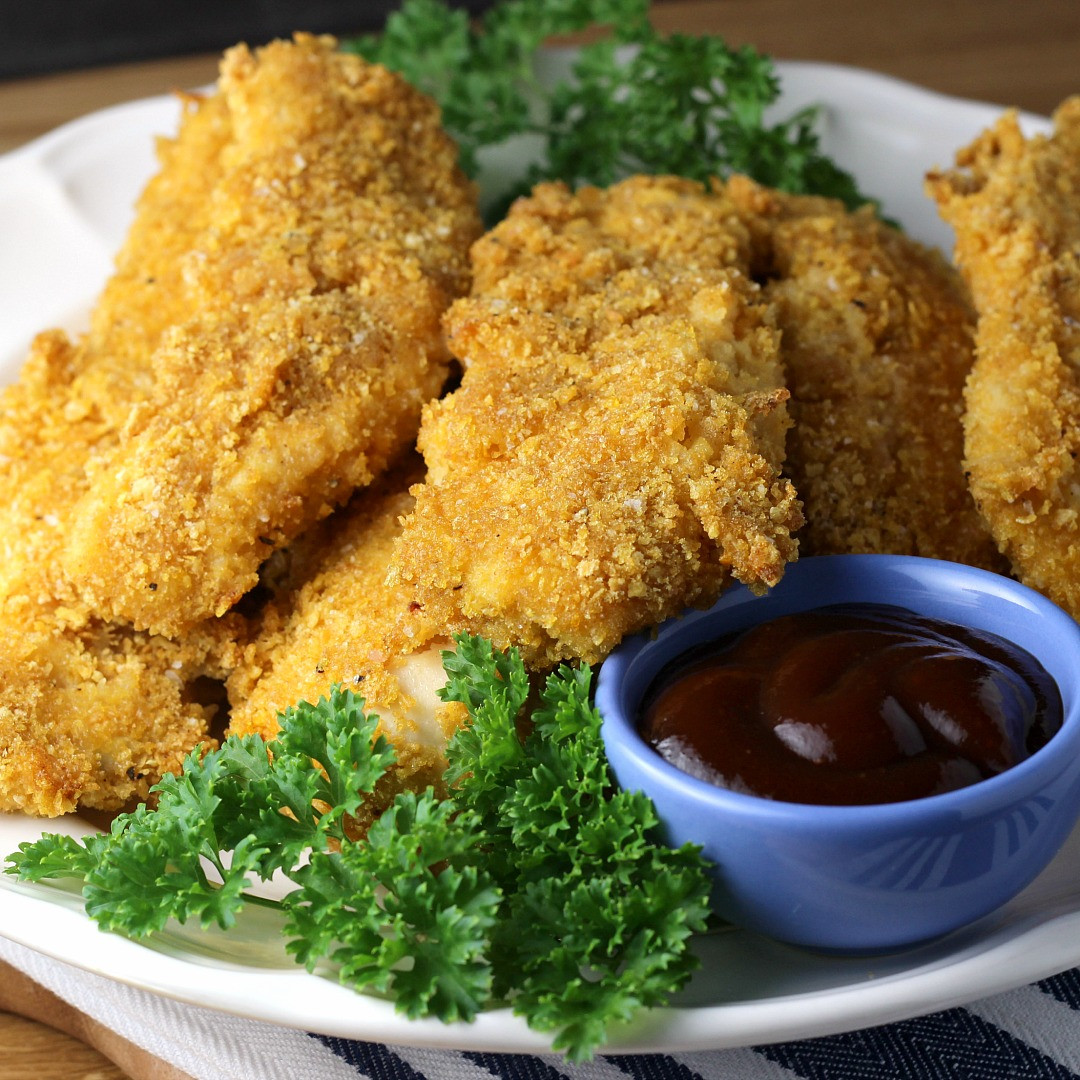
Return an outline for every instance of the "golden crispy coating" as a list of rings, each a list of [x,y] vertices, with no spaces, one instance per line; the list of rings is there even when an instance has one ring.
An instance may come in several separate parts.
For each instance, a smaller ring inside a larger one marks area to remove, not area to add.
[[[55,816],[83,807],[117,809],[133,798],[143,799],[165,771],[179,771],[183,758],[197,744],[205,740],[216,705],[199,701],[200,677],[214,670],[220,644],[211,633],[196,632],[183,644],[91,620],[79,628],[39,625],[32,629],[5,627],[0,663],[0,810]]]
[[[153,379],[149,358],[169,323],[175,321],[182,255],[204,223],[210,192],[220,171],[219,156],[227,132],[221,100],[186,99],[178,138],[158,141],[161,169],[140,194],[133,223],[116,260],[116,269],[93,310],[88,332],[74,343],[61,331],[46,331],[35,340],[17,383],[0,390],[0,571],[0,598],[28,594],[51,605],[60,600],[67,608],[83,608],[60,571],[60,549],[68,531],[71,505],[85,493],[87,464],[110,453],[135,406],[146,401]]]
[[[1024,138],[1013,112],[957,155],[957,170],[929,176],[928,189],[956,234],[956,259],[970,285],[978,315],[977,358],[966,389],[965,452],[972,493],[995,538],[1022,581],[1044,592],[1076,616],[1080,616],[1080,477],[1077,461],[1080,445],[1080,99],[1070,98],[1056,111],[1054,135]]]
[[[727,192],[746,217],[754,239],[754,273],[764,281],[764,294],[775,307],[788,381],[792,421],[786,467],[803,501],[807,524],[799,539],[802,554],[873,552],[923,555],[997,568],[999,557],[969,495],[962,467],[962,389],[972,361],[974,317],[961,279],[943,259],[880,221],[869,209],[852,214],[832,200],[775,193],[739,176],[728,183]]]
[[[81,805],[115,809],[132,797],[144,797],[165,770],[178,768],[184,754],[205,736],[212,713],[191,695],[200,677],[217,672],[236,628],[233,622],[200,626],[183,644],[107,626],[89,614],[58,572],[58,556],[74,499],[83,488],[83,465],[98,441],[107,441],[112,430],[100,414],[86,409],[88,395],[79,391],[102,385],[89,356],[59,335],[40,335],[18,383],[0,394],[0,581],[0,808],[55,816]],[[72,368],[81,366],[84,379],[65,382]]]
[[[133,408],[146,399],[151,380],[148,357],[168,320],[169,306],[157,293],[179,274],[175,256],[202,215],[221,142],[221,114],[212,108],[186,110],[181,138],[161,144],[162,170],[140,197],[136,219],[86,333],[76,344],[56,330],[38,336],[17,382],[0,391],[0,808],[55,816],[81,805],[112,809],[146,793],[165,770],[178,768],[184,754],[205,736],[213,710],[198,701],[201,676],[220,674],[236,621],[200,626],[183,645],[103,623],[89,612],[61,572],[61,554],[75,503],[85,493],[88,462],[110,451]]]
[[[793,489],[777,476],[785,424],[776,332],[756,289],[743,272],[748,237],[725,200],[690,182],[637,177],[605,191],[543,185],[473,248],[474,293],[452,307],[445,322],[452,350],[466,367],[461,388],[426,410],[419,442],[430,470],[398,544],[392,568],[393,580],[413,586],[426,614],[437,626],[483,633],[500,646],[516,644],[533,667],[572,657],[595,662],[627,634],[692,605],[710,603],[733,576],[760,588],[774,584],[797,551],[791,533],[802,521]]]
[[[102,615],[173,636],[230,607],[253,585],[265,557],[372,480],[414,436],[422,404],[440,390],[449,366],[438,322],[443,308],[467,284],[467,247],[479,230],[473,189],[456,168],[456,149],[441,130],[436,106],[386,70],[337,51],[332,39],[299,35],[294,43],[276,42],[254,54],[239,46],[225,55],[218,96],[207,105],[227,128],[196,230],[169,236],[169,255],[181,269],[158,292],[170,320],[149,361],[153,382],[146,399],[129,416],[117,448],[93,460],[89,488],[77,507],[62,564],[84,597]],[[147,287],[129,277],[115,289],[117,301],[141,312]]]
[[[190,314],[183,295],[184,258],[208,223],[211,194],[222,173],[221,153],[230,133],[229,117],[223,99],[216,95],[205,100],[196,95],[182,95],[181,134],[157,140],[159,169],[139,197],[137,212],[115,261],[115,269],[93,309],[88,332],[78,344],[84,371],[77,391],[117,429],[127,421],[133,398],[144,399],[151,389],[153,374],[149,359],[166,329]]]
[[[371,488],[357,495],[349,507],[328,519],[315,542],[306,536],[301,568],[294,577],[309,569],[307,579],[288,588],[267,605],[256,632],[228,681],[232,709],[230,731],[237,734],[257,733],[270,739],[278,728],[277,715],[300,700],[316,701],[338,682],[364,696],[369,710],[380,713],[382,730],[395,746],[398,762],[363,810],[370,817],[399,790],[439,783],[446,764],[444,754],[445,741],[463,718],[462,706],[438,703],[435,692],[445,682],[440,653],[451,644],[412,602],[410,591],[386,583],[387,568],[402,516],[413,507],[407,484],[421,475],[419,460],[414,458]]]

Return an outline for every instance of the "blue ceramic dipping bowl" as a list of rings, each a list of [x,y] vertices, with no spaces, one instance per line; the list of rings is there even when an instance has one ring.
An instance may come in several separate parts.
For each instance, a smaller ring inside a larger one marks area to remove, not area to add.
[[[809,558],[789,566],[781,583],[763,598],[740,586],[727,591],[714,607],[667,621],[657,632],[628,639],[602,664],[595,695],[608,757],[620,787],[645,791],[654,801],[670,844],[697,843],[715,866],[715,911],[733,922],[790,943],[826,950],[872,952],[892,950],[943,935],[988,914],[1019,892],[1052,860],[1080,815],[1080,625],[1044,597],[1006,578],[966,566],[914,557],[864,555]],[[861,806],[813,805],[777,801],[728,791],[687,775],[662,759],[639,735],[635,726],[640,700],[661,669],[694,646],[779,616],[836,603],[891,603],[923,615],[996,633],[1036,656],[1058,684],[1064,707],[1063,725],[1046,746],[1012,769],[963,789],[900,803]]]

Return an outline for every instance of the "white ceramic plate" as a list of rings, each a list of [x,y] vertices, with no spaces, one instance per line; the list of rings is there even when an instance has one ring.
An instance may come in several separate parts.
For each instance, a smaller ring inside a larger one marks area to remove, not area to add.
[[[952,1006],[1016,986],[1080,963],[1080,830],[1046,872],[1008,907],[945,940],[888,957],[844,959],[811,955],[744,932],[730,930],[698,941],[704,968],[675,1004],[643,1015],[627,1030],[614,1032],[611,1049],[626,1052],[712,1049],[826,1034],[881,1023]],[[47,886],[23,886],[0,876],[0,926],[7,937],[100,974],[185,1001],[326,1034],[393,1043],[507,1051],[546,1051],[550,1044],[504,1010],[485,1013],[471,1026],[407,1020],[381,999],[353,994],[327,978],[306,974],[285,957],[269,915],[256,910],[230,936],[179,927],[142,945],[99,932],[76,899]],[[0,381],[14,378],[33,332],[56,325],[78,330],[107,275],[131,214],[132,201],[153,168],[152,135],[173,131],[179,109],[173,99],[161,98],[127,104],[81,119],[0,160]],[[872,73],[813,64],[780,64],[785,112],[809,103],[823,104],[823,145],[914,237],[949,248],[949,235],[921,190],[926,169],[951,162],[953,153],[999,116],[999,107],[947,98]],[[0,819],[0,855],[41,834],[41,821],[10,814]],[[86,827],[74,818],[47,827],[76,831]],[[1023,118],[1030,131],[1048,126],[1040,117]]]

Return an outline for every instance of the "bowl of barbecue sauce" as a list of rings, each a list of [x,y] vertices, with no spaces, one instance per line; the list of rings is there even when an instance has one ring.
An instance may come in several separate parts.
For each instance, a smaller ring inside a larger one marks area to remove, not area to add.
[[[955,931],[994,911],[1022,890],[1052,860],[1080,816],[1080,625],[1044,597],[1009,579],[970,567],[913,557],[868,555],[809,558],[787,568],[783,581],[763,598],[735,586],[709,610],[692,612],[624,642],[601,666],[596,695],[608,757],[619,785],[651,796],[670,844],[699,843],[715,868],[714,908],[732,922],[794,944],[831,951],[878,952],[902,948]]]

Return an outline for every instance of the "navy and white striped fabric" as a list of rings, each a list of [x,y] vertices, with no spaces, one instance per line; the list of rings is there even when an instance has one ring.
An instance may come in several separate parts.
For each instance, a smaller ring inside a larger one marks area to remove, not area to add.
[[[556,1058],[407,1049],[314,1036],[360,1076],[376,1080],[645,1080],[912,1080],[1072,1080],[1080,1076],[1080,968],[973,1004],[885,1026],[821,1038],[744,1049],[674,1055],[604,1056],[589,1064],[574,1067]]]
[[[1025,1080],[1080,1080],[1080,968],[960,1007],[880,1027],[827,1037],[728,1050],[680,1054],[604,1055],[576,1067],[557,1057],[463,1052],[375,1044],[314,1035],[177,1002],[76,969],[0,937],[0,957],[103,1025],[197,1080],[565,1080]]]

